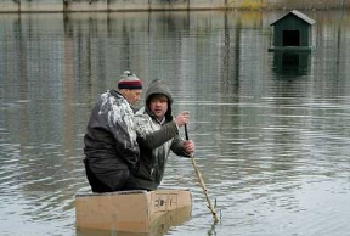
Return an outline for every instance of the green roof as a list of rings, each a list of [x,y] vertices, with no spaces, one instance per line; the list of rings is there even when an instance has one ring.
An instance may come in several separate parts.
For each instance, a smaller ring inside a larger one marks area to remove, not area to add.
[[[299,11],[295,10],[294,10],[292,11],[291,11],[286,15],[276,20],[275,22],[271,23],[271,26],[275,25],[276,23],[280,21],[284,18],[288,16],[292,15],[299,18],[305,22],[309,24],[314,24],[316,21],[313,19],[307,16],[303,13]]]

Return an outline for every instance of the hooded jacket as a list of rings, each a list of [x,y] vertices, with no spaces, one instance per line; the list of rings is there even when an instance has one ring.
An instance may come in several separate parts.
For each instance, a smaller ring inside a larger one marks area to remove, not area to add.
[[[111,90],[106,92],[99,97],[95,106],[92,111],[86,133],[84,137],[84,149],[85,157],[84,161],[86,166],[99,180],[108,185],[115,183],[112,179],[120,175],[119,170],[127,170],[136,171],[139,157],[139,148],[136,141],[136,133],[134,121],[134,113],[129,104],[121,94],[115,90]],[[128,178],[128,176],[124,176],[124,178]]]
[[[190,156],[185,151],[183,143],[179,136],[178,129],[171,113],[171,107],[173,100],[169,90],[163,82],[159,80],[153,80],[146,92],[146,107],[141,108],[135,115],[135,124],[137,136],[137,141],[140,148],[140,160],[139,169],[130,182],[129,186],[136,189],[156,190],[159,185],[163,177],[165,166],[171,149],[177,156]],[[165,115],[165,121],[162,125],[152,113],[150,109],[151,98],[155,95],[165,95],[168,99],[168,109]]]

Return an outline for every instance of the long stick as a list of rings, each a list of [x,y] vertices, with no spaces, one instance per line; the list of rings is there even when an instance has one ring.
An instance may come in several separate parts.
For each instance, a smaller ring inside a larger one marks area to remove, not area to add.
[[[191,156],[192,164],[198,178],[204,194],[208,203],[208,207],[213,216],[215,225],[216,224],[219,223],[219,219],[214,206],[213,206],[211,202],[208,194],[208,190],[204,182],[204,180],[200,171],[198,167],[194,157],[192,153]],[[185,123],[185,132],[186,140],[188,140],[188,137],[187,126]]]

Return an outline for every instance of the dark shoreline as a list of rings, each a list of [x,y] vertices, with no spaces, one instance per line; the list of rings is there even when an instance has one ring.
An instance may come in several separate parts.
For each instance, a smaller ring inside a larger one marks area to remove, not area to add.
[[[139,1],[135,4],[134,1],[117,0],[31,0],[20,0],[16,1],[8,0],[3,0],[0,4],[0,12],[6,13],[15,12],[81,12],[121,12],[144,11],[197,11],[220,10],[239,10],[259,11],[282,10],[345,10],[350,8],[350,0],[338,0],[330,1],[310,0],[306,1],[302,0],[296,0],[292,1],[286,0],[149,0]]]

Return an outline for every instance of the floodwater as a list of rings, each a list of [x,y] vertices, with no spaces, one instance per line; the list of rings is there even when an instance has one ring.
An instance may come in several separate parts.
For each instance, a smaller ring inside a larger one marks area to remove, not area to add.
[[[144,79],[146,85],[155,78],[167,81],[174,95],[173,112],[190,111],[189,137],[197,144],[195,156],[207,185],[211,199],[216,202],[221,219],[220,224],[214,225],[201,189],[197,182],[190,160],[171,155],[162,188],[191,189],[193,196],[192,218],[181,225],[169,229],[165,235],[328,235],[339,236],[348,235],[350,231],[350,100],[350,15],[344,11],[304,12],[316,21],[315,30],[316,50],[310,53],[283,53],[270,52],[271,38],[270,24],[287,12],[248,12],[201,11],[189,12],[72,13],[64,15],[60,13],[0,14],[0,235],[76,235],[74,197],[77,192],[89,192],[89,186],[83,170],[83,138],[90,111],[98,94],[109,88],[115,87],[118,76],[128,68]]]

